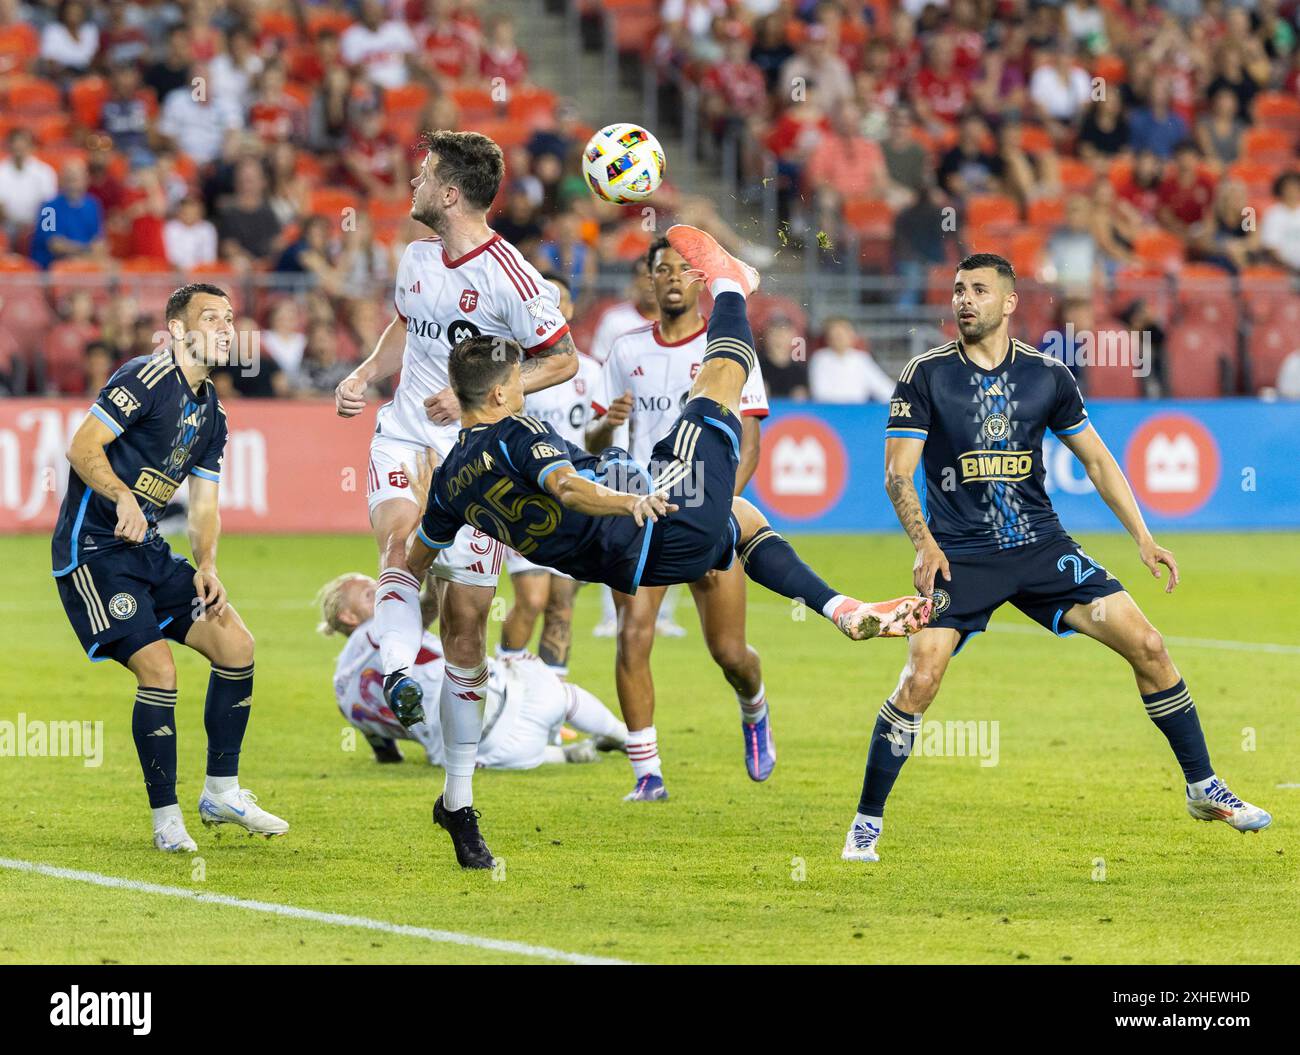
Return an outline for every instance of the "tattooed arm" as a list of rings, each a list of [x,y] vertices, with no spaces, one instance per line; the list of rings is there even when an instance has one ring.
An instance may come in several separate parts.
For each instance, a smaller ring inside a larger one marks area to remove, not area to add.
[[[114,535],[134,543],[142,541],[148,529],[147,522],[132,491],[114,472],[105,453],[105,447],[116,439],[116,434],[99,418],[89,413],[74,435],[67,451],[67,457],[73,468],[85,483],[97,493],[116,504],[118,518]]]
[[[525,394],[554,386],[572,378],[578,371],[578,353],[571,336],[567,334],[557,341],[545,348],[534,353],[523,362],[521,370]]]
[[[914,563],[914,585],[919,592],[928,597],[932,596],[937,573],[942,572],[945,580],[950,580],[949,562],[930,532],[913,480],[924,446],[924,440],[892,437],[886,439],[886,463],[885,480],[887,492],[900,522],[916,550],[916,559]]]

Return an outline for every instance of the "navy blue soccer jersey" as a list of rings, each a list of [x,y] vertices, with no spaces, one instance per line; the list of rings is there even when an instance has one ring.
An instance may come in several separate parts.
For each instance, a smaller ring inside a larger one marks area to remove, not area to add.
[[[1042,448],[1044,434],[1049,429],[1061,437],[1081,432],[1090,424],[1076,381],[1064,364],[1020,341],[1012,340],[1002,363],[988,372],[967,359],[958,340],[914,357],[902,371],[891,402],[887,437],[923,439],[924,501],[929,528],[942,549],[954,553],[995,552],[1066,535],[1047,496]]]
[[[115,433],[116,439],[104,448],[112,470],[132,491],[149,526],[144,543],[157,539],[157,520],[179,485],[190,475],[219,481],[227,431],[225,416],[211,381],[205,381],[198,393],[192,391],[170,350],[132,359],[113,374],[89,410]],[[116,505],[94,491],[71,469],[68,488],[61,506],[52,541],[52,564],[55,576],[67,575],[83,563],[132,544],[113,535],[117,521]]]
[[[630,516],[592,516],[566,508],[544,488],[547,477],[561,466],[572,465],[582,476],[626,490],[604,476],[617,463],[620,481],[625,480],[630,459],[588,454],[562,438],[550,425],[523,414],[461,430],[456,443],[433,475],[428,503],[419,531],[422,541],[435,551],[451,546],[460,527],[466,523],[512,548],[537,565],[561,571],[580,581],[604,582],[623,592],[635,593],[646,562],[650,533]]]

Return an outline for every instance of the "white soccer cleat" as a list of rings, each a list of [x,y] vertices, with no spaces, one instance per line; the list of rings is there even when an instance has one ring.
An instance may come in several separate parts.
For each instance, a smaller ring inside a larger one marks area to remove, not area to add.
[[[876,848],[882,830],[866,821],[855,821],[849,829],[841,856],[844,861],[879,862],[879,856]]]
[[[220,795],[213,795],[204,790],[199,799],[199,812],[203,825],[210,826],[231,823],[245,828],[250,834],[260,834],[268,837],[283,834],[289,830],[289,823],[257,806],[257,797],[246,789],[237,788],[231,792]]]
[[[656,620],[655,629],[656,636],[675,639],[685,638],[689,632],[671,618],[660,618]]]
[[[592,632],[594,637],[601,638],[613,638],[617,636],[618,630],[617,622],[614,620],[603,620],[594,627]]]
[[[1215,777],[1202,794],[1195,794],[1188,788],[1186,807],[1189,815],[1198,820],[1208,821],[1221,820],[1240,832],[1257,831],[1265,829],[1271,824],[1272,818],[1268,812],[1236,797],[1221,780]]]
[[[166,821],[161,828],[154,830],[153,839],[156,849],[168,853],[197,852],[197,845],[189,835],[182,820],[178,818],[173,818]]]

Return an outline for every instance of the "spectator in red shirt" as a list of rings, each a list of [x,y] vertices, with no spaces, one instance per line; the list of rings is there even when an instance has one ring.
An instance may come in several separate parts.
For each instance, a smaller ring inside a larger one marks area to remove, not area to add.
[[[369,197],[392,198],[395,188],[403,186],[409,177],[405,150],[394,134],[385,128],[383,112],[376,108],[371,107],[361,110],[353,124],[348,144],[340,155],[348,182]]]
[[[929,62],[919,73],[913,85],[913,101],[915,110],[922,122],[938,130],[956,121],[970,103],[972,93],[970,80],[955,67],[954,45],[951,38],[941,36],[934,39],[930,47]]]
[[[425,7],[426,17],[416,34],[420,38],[424,61],[439,75],[452,83],[463,81],[468,73],[478,67],[478,42],[474,35],[454,17],[454,5],[452,0],[428,0]]]
[[[884,197],[887,184],[886,168],[882,151],[875,141],[868,139],[859,132],[860,112],[853,102],[843,102],[834,113],[831,132],[821,137],[809,156],[803,175],[805,194],[815,200],[821,230],[837,230],[846,198]]]
[[[291,62],[290,75],[293,82],[303,84],[314,88],[324,80],[329,70],[341,64],[339,37],[333,29],[325,29],[317,34],[310,51],[299,52]]]
[[[1211,213],[1215,190],[1215,180],[1201,167],[1199,150],[1192,143],[1186,142],[1176,148],[1172,172],[1160,184],[1158,195],[1157,220],[1166,229],[1187,239],[1197,238]]]
[[[705,110],[716,134],[721,137],[729,129],[751,124],[765,112],[767,98],[765,80],[761,71],[749,58],[749,44],[744,26],[734,21],[726,24],[724,28],[723,59],[707,70],[701,80]]]
[[[100,33],[99,40],[100,49],[98,57],[101,63],[110,67],[123,63],[137,64],[148,57],[150,46],[149,37],[139,25],[132,25],[127,18],[135,5],[123,0],[109,0],[107,24]]]
[[[479,57],[479,73],[490,89],[499,83],[512,88],[526,81],[528,66],[527,57],[517,46],[513,19],[505,15],[494,17],[488,24],[485,41]]]
[[[1130,172],[1117,184],[1118,200],[1117,207],[1126,214],[1126,222],[1135,229],[1148,225],[1155,221],[1163,178],[1163,163],[1154,151],[1148,149],[1137,152]]]
[[[300,101],[286,91],[287,79],[283,63],[276,61],[267,64],[260,75],[258,88],[248,112],[248,127],[266,142],[277,142],[304,138],[307,126],[306,112]]]
[[[821,106],[819,91],[814,83],[806,87],[804,101],[796,103],[783,111],[766,138],[766,146],[777,158],[777,189],[780,208],[783,214],[787,214],[790,195],[797,193],[802,182],[801,173],[806,160],[822,137],[831,131],[829,122]]]

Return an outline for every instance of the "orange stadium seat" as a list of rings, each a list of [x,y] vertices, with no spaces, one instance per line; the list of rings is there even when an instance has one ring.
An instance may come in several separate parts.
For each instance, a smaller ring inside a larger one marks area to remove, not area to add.
[[[44,295],[38,287],[25,285],[0,289],[0,329],[7,330],[18,340],[20,347],[39,347],[45,335],[56,322],[57,318]]]
[[[98,129],[104,101],[109,97],[110,91],[108,83],[102,76],[86,76],[79,79],[72,84],[69,90],[69,102],[75,122],[84,129]]]
[[[1278,372],[1283,362],[1292,352],[1300,350],[1300,337],[1293,323],[1281,322],[1270,322],[1252,327],[1248,340],[1248,349],[1253,385],[1256,390],[1276,384]]]
[[[968,237],[980,237],[987,234],[1008,233],[1016,228],[1020,223],[1020,209],[1016,201],[1008,196],[991,194],[989,195],[972,195],[967,199],[965,221]]]
[[[1293,134],[1300,133],[1300,100],[1289,94],[1281,92],[1264,92],[1255,97],[1252,108],[1256,127],[1283,130]]]
[[[347,208],[356,208],[358,204],[358,197],[355,192],[338,190],[332,188],[318,187],[311,191],[308,208],[311,215],[323,215],[336,218]]]
[[[72,121],[70,115],[57,113],[38,116],[31,119],[30,126],[37,143],[41,144],[58,145],[70,144],[72,133]]]
[[[404,86],[385,90],[383,94],[383,109],[386,114],[405,113],[418,114],[426,104],[429,98],[429,89],[419,84],[409,84]]]
[[[1295,159],[1295,135],[1287,130],[1276,128],[1254,128],[1246,131],[1242,139],[1241,156],[1243,160],[1262,163],[1287,164]]]
[[[1167,372],[1169,384],[1169,395],[1175,398],[1216,398],[1225,394],[1221,378],[1225,372],[1231,377],[1235,376],[1237,333],[1203,325],[1188,324],[1175,326],[1170,330],[1166,343]]]
[[[1281,167],[1276,163],[1253,160],[1240,160],[1228,166],[1227,173],[1230,179],[1238,180],[1245,184],[1249,197],[1257,212],[1262,215],[1262,210],[1258,198],[1271,196],[1272,185]]]
[[[295,174],[302,177],[314,183],[318,183],[324,177],[324,163],[313,153],[300,149],[295,155]]]
[[[339,35],[355,20],[347,12],[328,10],[310,11],[306,17],[307,29],[310,36],[314,38],[324,31],[332,31]]]
[[[37,265],[29,257],[15,253],[6,253],[0,256],[0,273],[22,273],[38,271]]]
[[[1057,225],[1064,221],[1065,215],[1064,200],[1060,198],[1042,198],[1030,202],[1027,211],[1027,222],[1034,226],[1049,227]]]
[[[1063,157],[1058,160],[1058,166],[1062,187],[1068,191],[1082,192],[1090,189],[1098,178],[1096,170],[1088,163],[1075,158]]]
[[[40,46],[39,36],[33,26],[23,21],[10,25],[0,27],[0,75],[25,71],[32,65],[39,54]]]
[[[860,197],[847,199],[843,204],[843,219],[849,229],[864,238],[891,238],[893,233],[894,212],[888,202],[882,199]]]
[[[460,112],[462,125],[469,125],[481,119],[491,119],[498,113],[498,106],[487,89],[471,86],[462,86],[451,89],[450,96]]]
[[[517,88],[511,92],[507,104],[507,117],[511,120],[525,124],[532,128],[548,127],[553,121],[556,102],[555,93],[539,88]]]
[[[297,20],[288,13],[276,11],[267,11],[256,16],[257,37],[259,46],[274,42],[281,45],[293,43],[299,39],[300,34]]]
[[[1258,320],[1269,317],[1276,309],[1277,304],[1293,296],[1294,285],[1288,273],[1278,268],[1262,266],[1252,266],[1241,269],[1239,276],[1242,298],[1252,317]]]
[[[1036,125],[1023,125],[1021,136],[1021,144],[1024,150],[1030,153],[1051,153],[1054,149],[1050,134],[1043,127]]]
[[[1124,59],[1116,55],[1105,54],[1094,57],[1092,71],[1094,77],[1100,78],[1109,85],[1120,85],[1126,80],[1126,64]]]
[[[1038,271],[1049,234],[1042,230],[1020,230],[1011,236],[1009,259],[1018,275],[1031,276]]]
[[[54,82],[31,76],[19,75],[12,79],[4,95],[5,107],[12,114],[27,116],[54,113],[60,110],[62,106],[61,92]]]
[[[1148,229],[1138,234],[1134,240],[1133,251],[1138,260],[1160,268],[1166,271],[1176,270],[1182,265],[1185,247],[1183,241],[1171,233],[1158,229]]]
[[[55,260],[47,270],[50,279],[49,294],[54,303],[59,304],[71,293],[81,290],[88,290],[97,305],[106,304],[110,298],[107,281],[111,274],[112,265],[98,260],[82,258]]]
[[[1089,398],[1111,398],[1126,399],[1139,398],[1142,394],[1142,379],[1135,376],[1132,364],[1127,362],[1116,364],[1095,364],[1085,369],[1083,380]],[[1112,320],[1098,326],[1098,334],[1110,333],[1116,330],[1125,330],[1122,325]]]
[[[526,125],[508,120],[481,120],[474,125],[474,130],[492,138],[504,149],[522,145],[527,142],[531,135],[532,130]]]
[[[1300,295],[1290,293],[1280,292],[1260,302],[1252,313],[1256,325],[1285,323],[1295,332],[1300,332]]]

